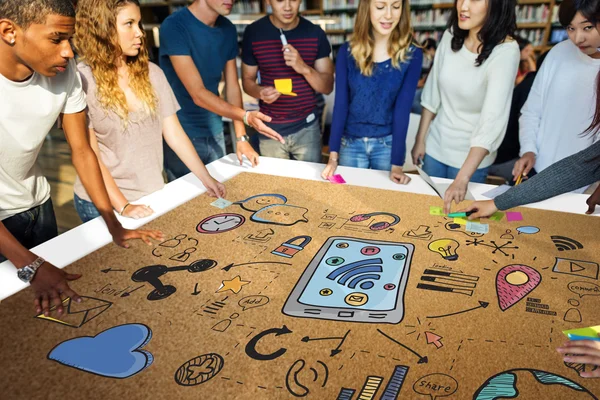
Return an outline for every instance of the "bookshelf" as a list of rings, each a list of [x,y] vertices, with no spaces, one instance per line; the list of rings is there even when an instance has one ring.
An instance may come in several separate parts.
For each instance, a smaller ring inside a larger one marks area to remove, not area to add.
[[[518,29],[516,33],[530,40],[538,52],[545,51],[558,42],[564,39],[564,30],[557,21],[558,9],[561,0],[518,0],[517,10]],[[351,37],[359,0],[303,0],[301,7],[301,14],[321,25],[325,30],[334,50],[334,55],[342,44]],[[411,0],[411,17],[416,37],[419,42],[429,37],[439,40],[445,29],[447,21],[454,3],[447,0]],[[149,35],[149,45],[157,48],[158,27],[170,14],[190,4],[193,0],[141,0],[142,14],[145,29],[155,34]],[[239,0],[234,3],[234,8],[229,18],[236,24],[240,41],[246,26],[270,11],[263,0]]]

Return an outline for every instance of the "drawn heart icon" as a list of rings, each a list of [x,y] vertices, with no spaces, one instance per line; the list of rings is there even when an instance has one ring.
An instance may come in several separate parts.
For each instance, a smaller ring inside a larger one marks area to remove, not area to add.
[[[86,336],[68,340],[57,345],[48,355],[48,359],[56,361],[64,365],[97,375],[113,378],[127,378],[140,372],[151,365],[153,361],[152,353],[141,349],[150,341],[152,334],[150,328],[142,324],[124,324],[106,330],[93,337]]]

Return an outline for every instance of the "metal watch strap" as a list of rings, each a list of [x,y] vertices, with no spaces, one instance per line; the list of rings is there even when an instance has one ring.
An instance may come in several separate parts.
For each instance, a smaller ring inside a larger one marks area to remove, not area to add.
[[[243,136],[236,138],[236,142],[248,142],[250,139],[248,135],[243,135]]]

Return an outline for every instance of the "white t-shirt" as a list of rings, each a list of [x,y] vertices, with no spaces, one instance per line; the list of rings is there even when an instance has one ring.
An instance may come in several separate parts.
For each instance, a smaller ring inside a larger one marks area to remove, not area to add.
[[[569,39],[556,45],[548,54],[536,76],[527,100],[522,109],[519,121],[520,156],[529,151],[536,154],[535,170],[540,172],[552,164],[587,148],[594,143],[594,134],[582,134],[590,125],[594,116],[596,101],[596,77],[600,68],[600,60],[592,58],[582,53]]]
[[[507,127],[514,84],[519,64],[520,54],[518,44],[514,41],[508,41],[496,46],[486,61],[479,67],[474,64],[478,56],[470,51],[464,46],[456,53],[451,48],[452,32],[446,31],[436,52],[432,69],[424,88],[421,102],[422,106],[437,115],[430,126],[426,142],[426,153],[438,161],[455,168],[461,168],[468,155],[471,147],[480,147],[488,150],[490,154],[485,157],[478,168],[483,168],[492,165],[496,157],[496,153],[504,137]]]
[[[44,140],[61,113],[69,114],[80,112],[86,108],[85,94],[82,89],[81,79],[77,71],[75,60],[70,60],[67,71],[54,77],[50,78],[34,73],[27,81],[21,82],[10,81],[0,74],[0,221],[44,203],[50,196],[50,187],[36,161]]]

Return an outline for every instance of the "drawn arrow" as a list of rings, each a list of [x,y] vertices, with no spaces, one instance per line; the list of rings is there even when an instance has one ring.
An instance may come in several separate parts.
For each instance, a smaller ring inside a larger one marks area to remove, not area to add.
[[[456,315],[468,312],[479,309],[480,308],[487,308],[489,304],[488,302],[479,301],[479,306],[475,307],[465,310],[452,313],[443,315],[435,316],[428,316],[427,318],[431,319],[440,318]]]
[[[264,262],[255,262],[240,264],[234,264],[232,263],[221,269],[228,272],[231,268],[238,267],[247,265],[262,264],[273,264],[288,265],[292,265],[291,263],[279,262],[274,262],[268,261]]]
[[[427,331],[426,333],[425,331],[426,340],[427,344],[433,344],[435,345],[437,349],[438,349],[444,346],[441,342],[442,337],[434,333]]]
[[[287,350],[286,348],[282,348],[270,354],[262,354],[257,352],[255,348],[259,341],[264,337],[268,335],[275,334],[275,336],[279,336],[292,333],[292,331],[287,328],[284,324],[282,328],[272,328],[264,331],[258,334],[251,339],[246,346],[245,349],[246,354],[251,358],[256,360],[265,361],[273,360],[283,355]]]
[[[194,288],[194,292],[191,294],[195,296],[201,293],[201,292],[197,290],[198,286],[198,283],[196,283]]]
[[[121,294],[121,297],[127,297],[131,295],[131,293],[135,292],[136,290],[140,289],[146,285],[142,285],[134,289],[129,292],[124,292],[126,293]]]
[[[399,345],[409,351],[415,355],[420,358],[419,359],[418,364],[428,363],[428,357],[426,356],[422,356],[407,346],[399,342],[393,338],[389,336],[379,329],[377,329],[378,332],[393,342]]]
[[[301,341],[306,343],[310,341],[334,340],[340,340],[339,344],[335,349],[331,350],[331,352],[330,356],[333,357],[338,354],[342,352],[340,349],[347,337],[350,332],[350,330],[349,329],[343,337],[335,337],[315,338],[311,338],[307,336],[301,339]]]
[[[125,270],[121,269],[114,269],[108,268],[100,271],[104,273],[115,272],[125,272]]]

